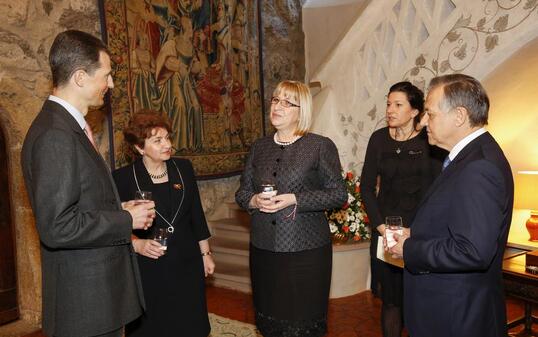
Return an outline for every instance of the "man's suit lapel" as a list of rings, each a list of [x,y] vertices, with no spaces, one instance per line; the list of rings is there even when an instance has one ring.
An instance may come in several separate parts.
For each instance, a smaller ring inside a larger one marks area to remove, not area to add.
[[[74,133],[75,133],[78,140],[94,161],[101,169],[103,174],[107,176],[111,185],[118,207],[120,207],[121,203],[114,181],[109,168],[104,160],[91,142],[78,123],[64,107],[57,103],[49,100],[47,100],[44,105],[44,111],[49,111],[55,114],[55,116],[65,122],[67,127]]]
[[[445,169],[441,173],[435,180],[423,197],[419,205],[419,207],[427,200],[433,192],[453,175],[458,170],[458,166],[463,162],[468,155],[476,150],[482,146],[485,142],[489,142],[492,138],[488,131],[475,139],[465,146]]]
[[[68,111],[59,104],[53,101],[47,100],[45,104],[45,109],[52,112],[60,119],[66,123],[70,130],[74,132],[77,136],[78,141],[81,143],[90,156],[96,161],[102,162],[102,158],[93,146],[88,138],[78,123]]]

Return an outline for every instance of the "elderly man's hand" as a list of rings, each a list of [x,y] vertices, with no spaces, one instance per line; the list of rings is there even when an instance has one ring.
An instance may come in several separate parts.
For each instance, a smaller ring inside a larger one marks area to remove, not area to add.
[[[392,247],[388,250],[392,255],[393,258],[396,258],[403,259],[403,247],[405,240],[407,240],[410,236],[410,231],[408,228],[404,228],[403,233],[400,235],[396,233],[394,234],[394,238],[397,243]]]

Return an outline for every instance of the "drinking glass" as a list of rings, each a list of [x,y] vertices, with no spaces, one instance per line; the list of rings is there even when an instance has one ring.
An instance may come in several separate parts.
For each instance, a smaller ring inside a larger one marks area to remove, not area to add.
[[[148,191],[141,191],[137,190],[135,193],[135,200],[152,200],[152,192]]]
[[[170,234],[167,230],[166,228],[157,228],[154,237],[152,238],[163,246],[160,249],[167,251],[167,242]]]
[[[264,199],[269,199],[272,197],[277,195],[277,191],[276,186],[274,183],[266,182],[261,185],[261,189],[262,191],[261,193]]]
[[[385,231],[385,235],[387,242],[387,247],[389,248],[393,247],[397,243],[395,239],[394,238],[394,234],[396,233],[400,235],[404,234],[403,233],[403,225],[401,216],[387,216],[385,219],[385,223],[386,227]]]

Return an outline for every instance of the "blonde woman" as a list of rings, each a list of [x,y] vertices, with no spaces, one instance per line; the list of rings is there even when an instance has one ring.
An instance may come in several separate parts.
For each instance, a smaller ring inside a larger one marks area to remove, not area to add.
[[[253,296],[257,327],[265,337],[288,336],[316,337],[325,335],[327,328],[326,322],[332,263],[332,251],[329,229],[324,210],[342,206],[347,199],[347,192],[341,176],[341,167],[337,149],[334,143],[328,138],[309,132],[312,115],[312,100],[308,87],[297,81],[283,81],[276,87],[271,100],[270,120],[277,132],[260,139],[252,145],[236,196],[237,203],[251,213],[251,239],[250,262]]]

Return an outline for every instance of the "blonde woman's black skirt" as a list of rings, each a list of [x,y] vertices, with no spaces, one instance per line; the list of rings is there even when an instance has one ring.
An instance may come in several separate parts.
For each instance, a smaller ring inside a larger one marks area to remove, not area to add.
[[[250,246],[250,266],[256,325],[264,337],[320,337],[325,335],[327,331],[327,314],[332,264],[332,244],[323,247],[297,252],[273,252]]]

